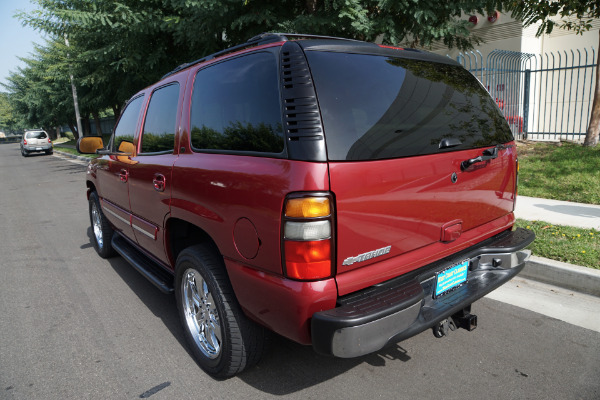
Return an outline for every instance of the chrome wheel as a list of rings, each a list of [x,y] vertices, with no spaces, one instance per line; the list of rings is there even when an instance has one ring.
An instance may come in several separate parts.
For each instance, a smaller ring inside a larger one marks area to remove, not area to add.
[[[99,248],[103,248],[103,240],[102,223],[100,211],[95,201],[92,205],[92,211],[91,209],[92,217],[92,222],[95,238]]]
[[[182,301],[185,320],[189,331],[193,339],[198,347],[205,356],[210,359],[216,359],[220,354],[221,350],[222,336],[218,311],[213,297],[208,287],[206,282],[196,270],[189,269],[184,272],[181,284]]]

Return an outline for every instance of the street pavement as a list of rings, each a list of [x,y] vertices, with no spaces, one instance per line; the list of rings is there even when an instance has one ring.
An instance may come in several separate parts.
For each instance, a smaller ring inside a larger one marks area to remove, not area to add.
[[[343,360],[319,356],[310,348],[274,335],[270,348],[259,365],[234,378],[224,381],[213,380],[200,370],[187,350],[173,296],[164,296],[119,257],[105,260],[98,257],[90,243],[91,234],[85,192],[85,166],[72,163],[66,159],[42,155],[22,158],[16,145],[1,145],[0,150],[0,224],[4,229],[0,230],[0,399],[193,399],[281,399],[327,398],[332,399],[393,398],[398,399],[460,399],[469,398],[520,399],[573,399],[596,400],[600,398],[600,332],[551,314],[558,305],[547,305],[543,312],[532,312],[522,305],[485,298],[475,302],[473,312],[479,316],[479,327],[473,332],[458,330],[438,340],[428,331],[377,353],[355,359]],[[551,287],[538,302],[550,304],[547,298],[573,301],[569,306],[587,313],[587,320],[597,319],[600,308],[597,298]],[[538,290],[513,280],[517,286],[511,301],[523,297],[520,292]]]

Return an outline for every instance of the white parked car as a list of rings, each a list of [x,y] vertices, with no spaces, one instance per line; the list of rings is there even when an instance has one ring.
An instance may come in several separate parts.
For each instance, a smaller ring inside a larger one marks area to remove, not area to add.
[[[21,140],[20,145],[21,149],[21,153],[24,157],[28,156],[32,152],[44,152],[49,155],[53,153],[53,146],[50,138],[47,132],[43,130],[31,130],[25,132]]]

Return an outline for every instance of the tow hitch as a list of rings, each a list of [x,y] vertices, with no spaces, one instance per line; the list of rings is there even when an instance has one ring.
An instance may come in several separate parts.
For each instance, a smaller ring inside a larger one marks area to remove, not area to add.
[[[471,306],[470,305],[462,310],[454,314],[449,318],[441,321],[436,325],[432,328],[434,336],[437,338],[440,338],[448,335],[450,331],[454,331],[458,328],[462,328],[470,331],[474,330],[477,326],[477,316],[470,313]]]

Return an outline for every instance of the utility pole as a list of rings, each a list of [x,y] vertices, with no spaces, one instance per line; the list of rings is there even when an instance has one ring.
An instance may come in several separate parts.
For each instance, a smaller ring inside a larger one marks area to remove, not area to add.
[[[72,72],[71,67],[69,69],[69,73],[72,90],[72,94],[73,98],[76,117],[77,128],[78,132],[77,133],[79,137],[83,137],[83,132],[81,122],[80,111],[79,113],[78,99],[76,87],[74,83],[74,80]],[[65,43],[68,48],[69,44],[66,33],[65,35]],[[67,58],[69,58],[69,54],[67,52]]]

